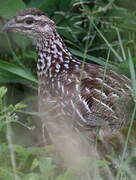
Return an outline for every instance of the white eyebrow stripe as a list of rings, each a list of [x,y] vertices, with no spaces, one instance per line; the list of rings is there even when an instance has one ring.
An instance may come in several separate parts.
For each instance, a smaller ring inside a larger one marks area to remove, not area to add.
[[[44,20],[45,22],[46,19],[49,20],[45,15],[38,16],[34,15],[27,15],[23,16],[19,16],[17,17],[17,21],[22,21],[26,19],[27,18],[33,18],[35,20]]]

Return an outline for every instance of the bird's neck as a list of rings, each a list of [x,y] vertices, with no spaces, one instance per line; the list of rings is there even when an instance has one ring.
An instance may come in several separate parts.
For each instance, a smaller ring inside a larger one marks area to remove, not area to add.
[[[38,60],[37,67],[38,71],[38,75],[41,76],[44,74],[45,75],[52,76],[53,74],[61,72],[69,68],[70,60],[72,59],[72,55],[71,54],[68,50],[60,37],[56,31],[49,39],[44,38],[44,37],[37,41]],[[52,71],[52,75],[51,73]]]

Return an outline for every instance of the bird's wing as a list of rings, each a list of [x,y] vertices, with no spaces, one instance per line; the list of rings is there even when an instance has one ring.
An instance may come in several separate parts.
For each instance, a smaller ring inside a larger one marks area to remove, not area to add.
[[[112,130],[112,127],[116,129],[119,128],[125,123],[128,118],[130,114],[130,102],[132,101],[131,92],[131,88],[129,85],[130,82],[125,76],[119,75],[116,72],[109,70],[105,73],[103,68],[99,68],[99,71],[95,72],[92,75],[92,69],[90,75],[88,70],[88,77],[83,77],[81,80],[80,85],[80,89],[75,96],[73,102],[72,100],[72,105],[77,116],[79,121],[76,122],[87,128],[102,127],[109,125]],[[90,66],[89,69],[90,71]]]

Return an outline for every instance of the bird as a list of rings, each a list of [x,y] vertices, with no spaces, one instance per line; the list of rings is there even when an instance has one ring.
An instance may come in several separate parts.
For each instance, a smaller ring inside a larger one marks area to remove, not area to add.
[[[55,22],[48,17],[43,11],[35,8],[26,8],[17,13],[14,17],[5,24],[1,31],[8,31],[21,33],[26,35],[31,38],[36,48],[38,57],[37,64],[37,71],[39,83],[38,93],[41,104],[41,108],[45,112],[56,106],[60,108],[60,112],[54,111],[53,116],[59,117],[63,116],[64,121],[69,121],[69,124],[74,128],[82,132],[96,132],[97,130],[106,129],[112,134],[119,131],[122,127],[126,126],[129,122],[131,115],[133,100],[133,95],[131,85],[131,80],[124,75],[118,73],[110,69],[106,69],[98,64],[84,62],[76,58],[69,50],[57,31],[56,28]],[[43,107],[49,101],[52,105],[47,108]]]

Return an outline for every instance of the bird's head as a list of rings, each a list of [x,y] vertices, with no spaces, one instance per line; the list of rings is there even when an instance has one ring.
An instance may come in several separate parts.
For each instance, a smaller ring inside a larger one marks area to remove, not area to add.
[[[55,30],[55,23],[43,12],[35,8],[28,8],[21,11],[9,21],[5,24],[1,31],[3,32],[6,31],[19,32],[29,36],[30,37],[35,39],[40,38],[43,34],[46,38],[50,38]]]

